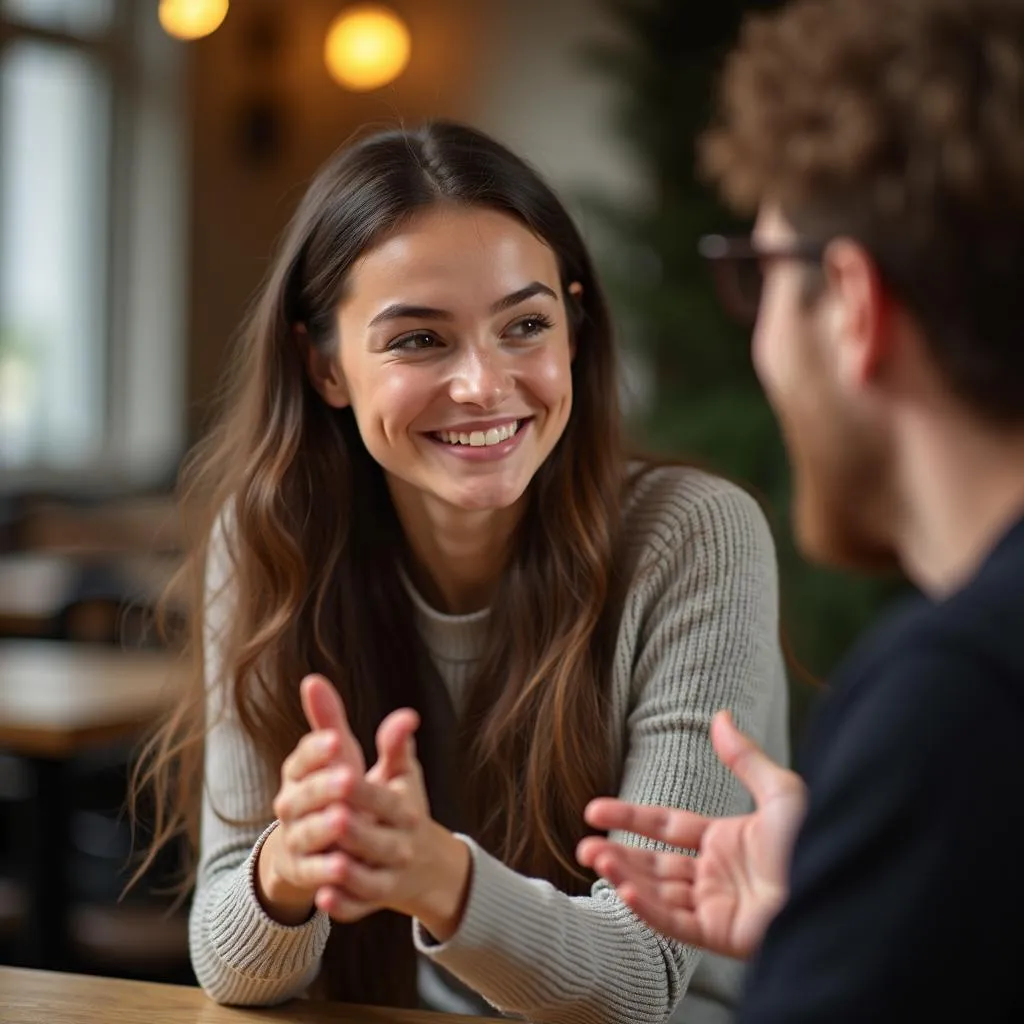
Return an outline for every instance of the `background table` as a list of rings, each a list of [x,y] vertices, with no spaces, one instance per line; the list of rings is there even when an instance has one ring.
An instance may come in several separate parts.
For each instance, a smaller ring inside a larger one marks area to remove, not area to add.
[[[82,645],[51,641],[0,641],[0,747],[25,756],[62,757],[127,736],[150,723],[181,691],[185,669],[180,657],[158,651],[126,651],[99,645]]]
[[[71,814],[68,798],[67,759],[76,753],[138,734],[182,691],[185,667],[178,657],[159,652],[126,652],[115,648],[50,641],[0,641],[0,748],[25,758],[31,770],[35,789],[33,825],[24,839],[24,860],[30,903],[30,925],[26,953],[31,964],[59,970],[67,961],[67,915],[69,907],[66,858]]]
[[[63,630],[88,629],[90,622],[83,619],[92,605],[90,619],[111,618],[113,623],[99,623],[104,632],[116,630],[121,613],[134,608],[150,614],[157,605],[181,564],[180,558],[172,555],[130,554],[121,553],[96,555],[77,552],[32,551],[0,555],[0,635],[54,639]],[[184,602],[176,591],[167,609],[173,616],[184,613]],[[76,615],[71,617],[69,604],[77,607]]]
[[[79,570],[73,561],[58,556],[43,554],[17,554],[0,557],[0,633],[43,636],[61,611],[67,596],[73,589]]]
[[[474,1024],[484,1024],[489,1019],[422,1012],[353,1007],[335,1003],[316,1003],[297,1000],[279,1008],[253,1010],[217,1006],[196,988],[5,968],[0,967],[0,1022],[6,1024],[133,1024],[254,1024],[270,1021],[287,1022],[291,1024]]]

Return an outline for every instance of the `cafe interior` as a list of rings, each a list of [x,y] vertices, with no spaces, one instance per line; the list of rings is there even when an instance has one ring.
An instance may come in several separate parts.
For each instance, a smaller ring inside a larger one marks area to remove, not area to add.
[[[174,490],[183,458],[209,426],[235,334],[306,182],[329,154],[368,125],[411,124],[435,115],[471,122],[527,155],[568,200],[593,191],[629,203],[645,195],[645,177],[609,118],[610,90],[579,55],[586,40],[615,33],[599,0],[387,0],[386,5],[320,0],[0,0],[0,965],[4,968],[194,986],[188,953],[187,904],[170,893],[179,865],[172,845],[127,893],[124,887],[145,841],[125,811],[129,768],[149,727],[175,700],[185,670],[179,643],[188,597],[176,582],[185,551]],[[68,1020],[104,991],[76,988],[37,1019]],[[0,1020],[13,990],[10,972],[0,982]],[[36,981],[39,992],[59,992],[50,982]]]

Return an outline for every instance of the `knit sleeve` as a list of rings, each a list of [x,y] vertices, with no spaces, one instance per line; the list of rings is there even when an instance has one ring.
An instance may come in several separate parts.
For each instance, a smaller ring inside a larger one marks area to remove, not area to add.
[[[760,738],[785,683],[778,641],[777,575],[771,534],[757,504],[741,491],[718,481],[697,496],[670,491],[647,505],[642,525],[647,556],[636,577],[624,609],[612,678],[629,691],[616,726],[625,737],[619,796],[633,802],[687,808],[706,815],[732,814],[746,805],[741,787],[719,763],[710,744],[709,723],[716,710],[730,708],[741,727]],[[685,991],[700,953],[670,941],[650,930],[619,899],[613,888],[599,881],[587,897],[570,897],[543,881],[524,878],[471,843],[474,878],[459,931],[447,942],[436,946],[418,924],[413,927],[418,948],[502,1010],[545,1024],[649,1024],[665,1021]],[[637,837],[617,836],[621,841],[648,844]]]
[[[196,977],[206,993],[219,1003],[242,1005],[272,1005],[302,993],[317,975],[330,928],[329,918],[318,910],[307,923],[293,928],[279,924],[266,914],[255,893],[254,875],[259,849],[277,823],[247,824],[266,814],[276,791],[276,781],[262,763],[236,717],[233,702],[225,700],[226,685],[221,666],[221,635],[232,609],[230,560],[222,527],[213,534],[207,565],[204,628],[204,654],[208,699],[199,868],[189,924],[191,961]]]

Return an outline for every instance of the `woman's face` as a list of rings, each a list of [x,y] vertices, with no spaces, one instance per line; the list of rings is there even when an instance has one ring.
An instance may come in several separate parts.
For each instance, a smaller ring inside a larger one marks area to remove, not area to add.
[[[351,405],[365,445],[396,489],[463,510],[498,510],[516,504],[564,432],[572,404],[571,364],[573,349],[556,257],[551,249],[514,218],[483,207],[441,206],[417,214],[354,263],[337,314],[339,344],[315,374],[321,394],[334,406]]]

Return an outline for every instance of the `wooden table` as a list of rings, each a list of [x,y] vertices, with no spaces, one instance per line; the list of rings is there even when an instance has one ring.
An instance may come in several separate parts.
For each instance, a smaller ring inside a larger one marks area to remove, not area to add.
[[[76,753],[138,734],[182,691],[185,669],[179,659],[159,652],[126,652],[102,645],[78,645],[55,641],[1,641],[0,646],[0,749],[23,756],[34,777],[33,823],[24,839],[23,860],[31,905],[29,937],[24,950],[32,964],[57,970],[67,963],[67,918],[70,900],[66,873],[72,808],[69,801],[68,758]]]
[[[105,645],[80,645],[56,641],[0,641],[0,748],[29,757],[63,758],[82,750],[130,736],[149,723],[182,691],[185,669],[179,659],[158,651],[122,651]]]
[[[317,1003],[298,1000],[274,1009],[231,1008],[218,1006],[196,988],[6,968],[0,967],[0,1023],[7,1024],[136,1024],[144,1020],[148,1024],[260,1024],[269,1020],[294,1024],[474,1024],[483,1024],[492,1019],[423,1012],[354,1007],[335,1003]]]
[[[109,498],[86,506],[59,500],[30,502],[24,509],[18,534],[21,546],[43,550],[78,553],[98,553],[181,552],[184,541],[177,501],[172,495],[159,495]]]

